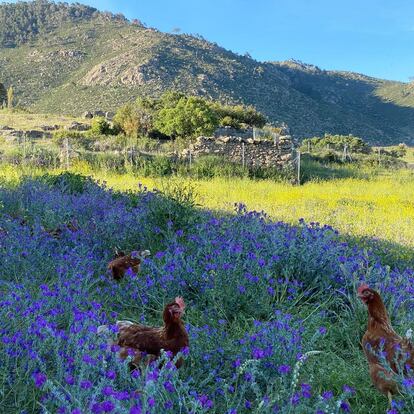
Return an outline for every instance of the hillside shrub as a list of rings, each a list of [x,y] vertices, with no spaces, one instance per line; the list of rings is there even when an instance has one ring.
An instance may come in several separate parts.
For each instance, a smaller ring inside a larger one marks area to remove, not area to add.
[[[348,153],[354,154],[355,153],[369,154],[372,150],[370,146],[361,138],[350,135],[333,135],[325,134],[325,136],[321,137],[308,138],[303,140],[301,147],[304,152],[310,149],[311,152],[325,150],[330,150],[334,151],[343,152],[346,145]]]
[[[79,174],[71,172],[66,171],[56,175],[48,174],[44,174],[41,178],[42,181],[46,183],[55,188],[64,194],[81,194],[86,191],[87,187],[92,185],[96,185],[93,180],[89,177]]]
[[[220,121],[220,125],[227,126],[240,127],[241,125],[260,128],[264,127],[267,121],[267,119],[264,115],[259,112],[252,106],[237,105],[233,106],[229,105],[223,105],[218,102],[213,102],[211,105],[218,117]]]
[[[205,99],[191,96],[189,97],[181,97],[174,106],[164,106],[157,114],[154,125],[160,132],[173,137],[184,137],[188,138],[195,137],[202,135],[211,135],[219,124],[217,116]]]
[[[153,129],[152,126],[153,121],[151,113],[141,106],[137,104],[129,103],[119,108],[113,120],[114,126],[117,131],[121,131],[126,135],[132,137],[136,137],[140,135],[146,135]]]
[[[76,149],[93,150],[95,142],[98,138],[90,134],[77,131],[73,131],[61,129],[53,133],[53,142],[59,147],[63,147],[67,141],[69,146]]]
[[[90,136],[110,135],[114,134],[114,132],[110,125],[104,117],[96,117],[92,119],[91,128],[86,133]]]

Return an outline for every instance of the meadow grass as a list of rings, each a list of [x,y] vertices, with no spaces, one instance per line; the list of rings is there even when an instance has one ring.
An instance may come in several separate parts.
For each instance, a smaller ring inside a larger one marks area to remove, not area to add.
[[[60,128],[68,125],[75,121],[85,123],[89,123],[90,121],[86,119],[77,118],[69,116],[52,114],[47,114],[29,113],[24,111],[4,109],[0,109],[0,125],[5,125],[12,128],[22,130],[38,130],[43,125],[58,125]]]
[[[179,375],[183,378],[193,377],[199,393],[206,389],[211,396],[218,387],[208,373],[222,363],[222,351],[229,358],[235,359],[234,342],[240,338],[253,339],[251,351],[239,354],[242,360],[251,361],[257,346],[257,331],[263,343],[281,354],[273,355],[275,361],[287,361],[290,355],[281,348],[280,328],[272,330],[273,310],[282,309],[304,325],[303,342],[306,350],[321,352],[309,359],[301,370],[298,388],[306,400],[307,383],[311,383],[317,393],[333,390],[336,396],[341,395],[344,383],[356,388],[356,394],[349,398],[353,413],[385,413],[388,401],[372,387],[365,358],[358,344],[366,326],[366,309],[353,295],[353,285],[360,274],[384,289],[397,331],[403,334],[411,324],[411,310],[409,298],[410,273],[388,273],[387,267],[378,265],[371,258],[368,272],[364,253],[337,241],[329,229],[320,231],[317,226],[302,231],[301,237],[283,224],[269,225],[247,214],[232,216],[221,212],[234,211],[234,202],[244,202],[249,209],[266,210],[273,219],[294,223],[301,219],[331,224],[351,236],[376,236],[411,248],[414,243],[409,233],[413,223],[413,175],[406,171],[364,179],[339,179],[308,183],[298,186],[264,180],[231,179],[193,180],[180,178],[158,179],[106,172],[93,172],[87,165],[78,163],[71,172],[90,175],[118,191],[138,191],[138,183],[163,190],[185,185],[195,187],[197,194],[196,202],[207,208],[220,211],[222,218],[214,220],[207,219],[202,226],[184,225],[188,218],[181,209],[176,210],[176,226],[189,232],[188,242],[179,231],[170,231],[166,219],[171,213],[165,199],[145,197],[151,208],[139,209],[131,215],[128,202],[121,195],[109,196],[94,188],[87,196],[60,194],[60,190],[27,184],[8,193],[8,187],[22,182],[22,176],[42,176],[46,170],[11,166],[0,167],[0,183],[7,181],[2,196],[4,211],[24,215],[29,222],[39,220],[47,229],[62,225],[68,217],[74,217],[85,230],[60,241],[46,237],[40,226],[34,227],[35,237],[21,224],[10,228],[11,242],[3,245],[4,258],[15,258],[1,276],[6,282],[9,278],[26,281],[20,286],[38,295],[46,289],[40,312],[43,316],[51,306],[61,306],[61,298],[71,296],[65,289],[78,289],[73,306],[89,309],[90,303],[102,300],[105,311],[119,311],[123,319],[145,317],[148,322],[157,323],[158,319],[148,311],[160,307],[159,302],[182,292],[179,282],[188,281],[191,286],[183,295],[191,302],[186,320],[190,327],[192,340],[190,359]],[[107,282],[104,272],[114,245],[133,247],[138,241],[160,253],[147,263],[141,282],[127,277],[120,285]],[[223,413],[237,400],[258,404],[263,395],[254,396],[242,379],[235,398],[232,393],[215,398],[216,412]],[[258,376],[256,391],[265,392],[276,398],[292,392],[289,382],[279,384],[274,369],[262,382]],[[15,394],[25,398],[17,404],[35,413],[28,405],[40,399],[40,394],[26,399],[33,386],[26,367],[21,365],[18,377],[23,385],[15,386]],[[55,298],[49,291],[61,283],[54,267],[67,269],[64,280],[72,281]],[[53,382],[45,384],[59,397],[59,392],[51,386],[64,378],[59,370],[43,367]],[[82,366],[81,355],[76,355],[76,366],[84,371],[74,373],[82,379],[87,375],[101,378],[102,374]],[[206,275],[206,270],[216,283],[202,294],[193,290]],[[91,317],[88,312],[83,323],[92,328],[102,323],[102,316]],[[117,372],[125,367],[111,360],[110,364],[123,381],[130,381],[128,372]],[[338,275],[339,287],[347,286],[347,295],[339,294],[337,289],[326,290]],[[48,357],[55,344],[47,342],[35,346]],[[284,279],[274,287],[266,284],[268,273]],[[63,323],[74,312],[69,306],[60,310]],[[80,401],[90,401],[90,391],[75,391]],[[288,323],[284,335],[288,338],[295,335],[295,325]],[[238,256],[241,245],[244,256],[253,251],[258,254],[246,261]],[[395,290],[407,296],[397,308]],[[151,230],[155,223],[163,228],[162,238]],[[248,298],[239,293],[241,283],[247,286]],[[148,295],[149,305],[139,305],[142,295]],[[6,291],[14,293],[18,286],[4,284]],[[304,408],[282,412],[315,413]],[[75,243],[72,256],[67,254],[67,244]],[[18,225],[4,218],[4,228]],[[10,331],[27,332],[17,324]],[[74,343],[80,339],[71,333],[68,340]],[[178,376],[174,378],[175,387],[183,386]],[[95,344],[97,338],[89,333],[88,341]],[[188,390],[177,389],[179,395],[188,395]],[[165,392],[161,381],[157,396]],[[313,294],[302,298],[302,289]],[[20,259],[23,253],[32,259],[28,261]],[[100,392],[106,380],[102,379],[98,386]],[[260,283],[251,278],[260,273]],[[274,389],[264,386],[270,379]],[[6,397],[9,406],[18,405]],[[258,320],[257,326],[252,328],[252,319]],[[344,412],[327,408],[324,412]],[[226,374],[223,381],[229,381],[231,374]],[[338,267],[339,258],[347,262]],[[6,396],[8,387],[0,388]],[[63,170],[48,171],[56,175]],[[78,274],[87,275],[79,281]],[[38,367],[30,361],[32,370]],[[135,384],[120,384],[129,388]],[[69,320],[68,326],[78,323]],[[237,267],[229,271],[229,264]]]
[[[266,212],[271,219],[296,224],[301,218],[308,222],[317,222],[331,225],[345,235],[361,239],[367,238],[390,243],[386,249],[393,248],[399,259],[413,260],[414,236],[414,171],[402,170],[386,175],[372,176],[368,179],[356,178],[346,178],[308,182],[300,186],[293,186],[288,183],[265,180],[255,180],[240,178],[215,178],[207,180],[197,180],[180,177],[159,178],[141,177],[130,173],[122,174],[106,171],[92,171],[86,163],[77,163],[71,171],[91,176],[100,181],[105,181],[109,187],[119,191],[137,191],[139,182],[151,189],[156,188],[161,189],[167,187],[173,182],[191,184],[195,190],[197,203],[203,207],[218,211],[230,212],[234,210],[234,204],[240,202],[246,204],[248,209]],[[38,175],[45,172],[41,170],[9,167],[0,168],[0,178],[18,181],[23,174]],[[63,170],[56,170],[51,173],[58,173]]]

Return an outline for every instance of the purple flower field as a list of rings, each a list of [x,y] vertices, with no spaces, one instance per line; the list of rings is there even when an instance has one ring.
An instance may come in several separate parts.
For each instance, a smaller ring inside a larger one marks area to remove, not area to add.
[[[250,212],[242,205],[236,205],[234,215],[224,215],[195,209],[190,205],[141,187],[138,195],[116,193],[87,180],[78,188],[66,183],[27,179],[16,187],[0,186],[0,404],[3,413],[144,413],[374,413],[387,412],[387,400],[372,387],[365,358],[358,344],[366,328],[366,310],[356,297],[355,290],[361,280],[380,290],[386,302],[395,329],[404,334],[414,323],[414,271],[409,269],[385,266],[376,254],[348,243],[330,226],[300,222],[295,227],[268,219],[264,213]],[[116,346],[108,351],[107,338],[97,334],[97,327],[123,318],[159,327],[163,306],[177,296],[183,296],[188,306],[184,318],[190,338],[190,348],[183,351],[184,365],[179,371],[165,354],[163,364],[145,366],[131,375],[127,362],[118,359]],[[137,277],[129,272],[120,283],[112,280],[106,268],[116,247],[126,251],[149,249],[154,254],[145,260]],[[407,382],[390,413],[414,413],[414,385]]]

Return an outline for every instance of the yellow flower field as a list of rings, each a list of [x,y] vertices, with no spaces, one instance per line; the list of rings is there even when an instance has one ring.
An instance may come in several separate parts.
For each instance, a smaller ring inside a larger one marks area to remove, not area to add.
[[[264,210],[272,219],[295,223],[301,218],[308,222],[312,221],[331,225],[343,233],[358,237],[363,236],[373,237],[397,243],[409,247],[414,247],[414,172],[402,171],[392,175],[376,177],[369,180],[359,179],[338,179],[327,181],[306,183],[300,187],[268,180],[227,179],[219,178],[198,181],[180,178],[172,178],[176,181],[191,182],[196,190],[198,202],[201,206],[219,210],[232,211],[236,202],[245,203],[249,209]],[[117,174],[105,172],[92,172],[85,166],[80,165],[73,171],[93,176],[99,180],[107,182],[108,186],[118,190],[136,190],[139,182],[151,188],[164,188],[172,179],[157,179],[145,177],[136,177],[130,174]],[[10,167],[1,167],[0,178],[14,179],[18,180],[23,171]],[[32,169],[29,174],[37,174]]]

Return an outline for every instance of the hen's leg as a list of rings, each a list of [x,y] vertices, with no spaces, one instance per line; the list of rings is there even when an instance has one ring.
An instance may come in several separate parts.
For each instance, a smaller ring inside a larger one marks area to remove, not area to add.
[[[392,395],[390,391],[388,391],[387,396],[388,396],[388,400],[390,405],[390,410],[392,407]]]
[[[132,360],[129,363],[129,368],[131,372],[137,369],[139,370],[139,365],[142,359],[142,354],[140,351],[136,351],[134,356]]]

